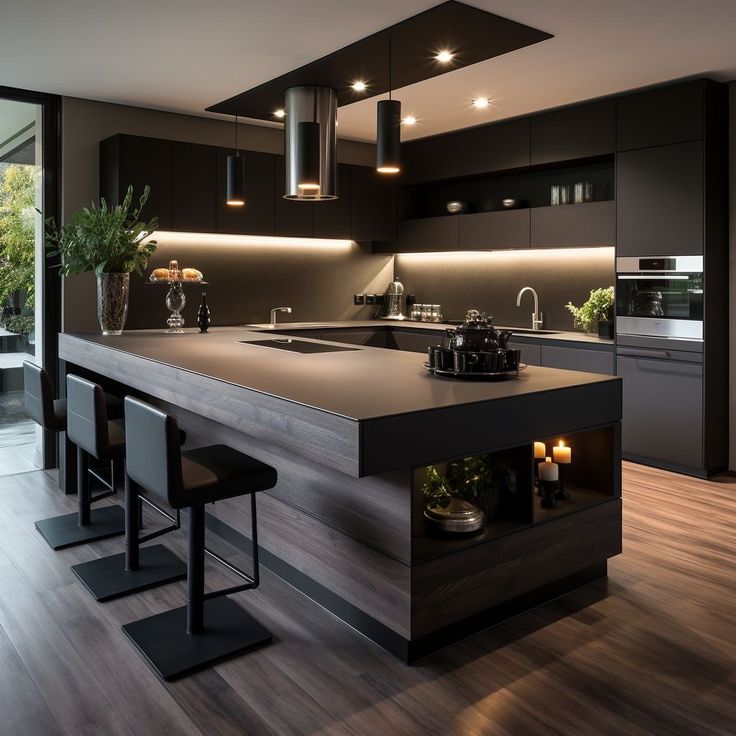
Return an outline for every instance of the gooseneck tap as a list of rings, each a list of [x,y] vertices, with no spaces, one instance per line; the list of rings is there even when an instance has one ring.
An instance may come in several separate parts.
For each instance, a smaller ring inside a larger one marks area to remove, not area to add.
[[[521,298],[526,291],[530,291],[532,293],[534,301],[534,311],[531,316],[532,330],[540,330],[543,324],[543,316],[541,312],[539,312],[539,301],[537,293],[534,288],[527,286],[520,290],[517,296],[516,306],[521,307]]]
[[[277,323],[277,313],[280,312],[291,314],[293,309],[289,306],[281,306],[271,309],[270,316],[270,323],[271,327],[275,327]]]

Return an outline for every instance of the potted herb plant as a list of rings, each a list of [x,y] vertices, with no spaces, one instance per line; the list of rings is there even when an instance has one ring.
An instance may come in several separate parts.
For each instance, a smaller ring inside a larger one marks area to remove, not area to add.
[[[597,324],[599,337],[607,339],[613,339],[613,324],[614,286],[591,290],[589,298],[581,307],[577,307],[570,302],[566,306],[573,316],[574,326],[582,328],[586,333],[592,332]]]
[[[123,203],[112,207],[102,198],[99,204],[93,203],[74,214],[72,221],[59,228],[51,217],[47,222],[47,238],[57,249],[50,254],[60,256],[60,273],[64,276],[94,271],[97,281],[97,315],[103,335],[122,335],[128,311],[130,273],[142,275],[149,259],[156,249],[156,241],[149,238],[158,226],[158,218],[154,217],[147,222],[140,220],[140,214],[150,194],[150,187],[146,185],[137,205],[133,207],[133,187],[129,185]]]

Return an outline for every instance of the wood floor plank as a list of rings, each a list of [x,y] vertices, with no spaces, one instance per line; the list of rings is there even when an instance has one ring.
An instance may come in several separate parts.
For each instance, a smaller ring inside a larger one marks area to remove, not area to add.
[[[0,734],[10,736],[56,736],[61,734],[38,689],[7,636],[4,630],[0,625]]]
[[[224,736],[563,736],[734,736],[736,721],[736,478],[700,480],[626,463],[623,476],[624,552],[609,562],[609,577],[467,639],[408,668],[266,570],[259,590],[237,595],[234,599],[274,633],[274,644],[170,685],[158,682],[120,631],[120,624],[184,604],[185,584],[178,583],[105,604],[96,604],[68,573],[69,563],[122,551],[122,541],[113,539],[54,554],[32,531],[32,517],[38,509],[73,510],[75,498],[61,496],[52,480],[40,473],[0,479],[0,662],[0,736],[12,722],[14,736],[28,723],[28,734],[152,734]],[[207,541],[235,563],[247,567],[251,560],[210,534]],[[207,562],[207,588],[233,584],[232,575]],[[185,529],[163,538],[163,543],[185,558]],[[27,494],[35,494],[28,507],[22,503]]]

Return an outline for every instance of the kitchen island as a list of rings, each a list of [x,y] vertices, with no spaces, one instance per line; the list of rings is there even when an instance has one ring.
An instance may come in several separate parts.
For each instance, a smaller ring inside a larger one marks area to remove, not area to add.
[[[129,332],[119,337],[60,334],[60,354],[68,371],[90,376],[111,390],[143,397],[177,417],[192,446],[224,442],[276,467],[280,477],[275,490],[260,495],[259,538],[264,564],[369,637],[407,661],[519,611],[606,574],[606,560],[621,551],[620,450],[621,385],[615,377],[532,366],[517,378],[498,382],[459,381],[428,376],[420,354],[309,338],[290,338],[243,328],[216,328],[207,334],[166,335],[158,331]],[[485,528],[478,534],[460,537],[431,536],[424,524],[422,487],[429,467],[480,454],[511,473],[515,483],[496,498]],[[549,447],[562,439],[573,449],[574,463],[567,467],[566,483],[572,499],[543,509],[534,488],[532,442],[542,441]],[[240,546],[249,546],[247,504],[235,498],[208,508],[208,528]],[[73,488],[74,466],[69,462],[62,481]]]

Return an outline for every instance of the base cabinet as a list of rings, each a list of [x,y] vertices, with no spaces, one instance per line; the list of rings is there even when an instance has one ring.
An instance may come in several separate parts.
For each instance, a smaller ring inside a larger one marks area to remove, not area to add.
[[[613,352],[608,350],[599,350],[571,348],[541,345],[541,365],[548,367],[609,375],[615,375],[615,360]]]
[[[703,365],[698,362],[684,362],[633,355],[618,354],[617,359],[617,373],[623,380],[623,424],[622,447],[625,455],[651,459],[672,466],[699,469],[703,468]]]

